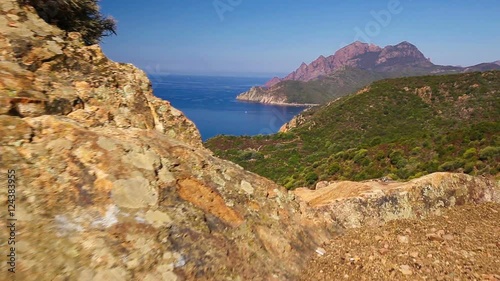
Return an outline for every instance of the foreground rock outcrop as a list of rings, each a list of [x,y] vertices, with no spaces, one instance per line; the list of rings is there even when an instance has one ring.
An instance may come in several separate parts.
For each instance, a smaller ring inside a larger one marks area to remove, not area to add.
[[[320,245],[334,235],[339,227],[349,227],[369,222],[368,214],[352,223],[345,217],[335,223],[308,200],[300,200],[283,188],[230,162],[219,159],[202,146],[199,133],[191,121],[168,103],[153,96],[150,83],[144,73],[131,65],[112,62],[105,57],[98,46],[85,47],[78,33],[66,33],[43,22],[30,7],[21,7],[13,0],[0,2],[0,181],[6,185],[9,171],[15,171],[15,200],[10,197],[7,188],[0,189],[0,200],[5,203],[8,198],[15,203],[15,211],[9,213],[2,203],[0,240],[2,249],[8,249],[7,216],[15,218],[15,272],[6,278],[23,280],[295,280],[307,265],[306,261]],[[498,200],[496,183],[483,179],[472,179],[446,174],[440,176],[442,184],[435,187],[464,185],[469,192],[452,195],[457,199],[451,201],[451,193],[444,193],[443,205],[437,199],[422,207],[433,212],[439,208],[470,201]],[[345,203],[324,208],[324,212],[349,209],[358,210],[355,199],[345,199]],[[417,191],[408,198],[407,206],[420,203]],[[399,208],[382,208],[384,214],[397,213]]]
[[[0,159],[1,182],[7,183],[8,169],[16,172],[17,263],[15,277],[19,280],[35,279],[40,280],[194,280],[249,280],[292,279],[301,271],[304,255],[313,251],[318,241],[313,234],[300,226],[297,203],[283,188],[232,163],[215,158],[209,150],[203,149],[199,133],[192,122],[168,103],[153,96],[150,83],[145,74],[131,65],[112,62],[105,57],[98,46],[85,47],[78,33],[66,33],[45,23],[31,8],[18,6],[17,2],[9,0],[0,3]],[[7,249],[7,231],[0,231],[1,247]],[[5,208],[1,213],[1,228],[6,230]],[[7,199],[7,188],[2,188],[0,198],[4,203]]]
[[[307,203],[308,208],[303,208],[304,213],[312,213],[319,216],[340,228],[352,228],[367,225],[380,225],[389,221],[399,219],[420,219],[430,215],[439,214],[442,209],[471,203],[495,202],[500,203],[500,182],[483,178],[473,177],[465,174],[435,173],[407,182],[396,182],[384,180],[376,180],[361,182],[344,181],[318,184],[319,189],[315,190],[300,188],[295,190],[294,194],[303,201]]]

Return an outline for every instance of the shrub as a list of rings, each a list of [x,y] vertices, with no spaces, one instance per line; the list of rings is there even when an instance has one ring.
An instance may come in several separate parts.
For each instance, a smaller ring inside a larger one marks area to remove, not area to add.
[[[384,151],[380,150],[375,154],[375,159],[379,161],[380,161],[386,158],[386,155]]]
[[[400,150],[396,150],[392,152],[391,153],[389,156],[391,163],[391,164],[395,165],[397,162],[403,158],[403,152]]]
[[[475,165],[475,163],[471,162],[467,162],[464,167],[464,171],[465,173],[470,174],[474,171]]]
[[[340,171],[341,167],[338,163],[333,163],[328,169],[328,173],[329,175],[333,175]]]
[[[440,171],[453,171],[463,167],[464,163],[464,162],[459,160],[456,160],[452,161],[446,162],[439,166],[438,169]]]
[[[399,169],[403,169],[401,168],[407,167],[405,166],[409,163],[408,162],[405,158],[399,158],[395,164],[395,166]]]
[[[314,184],[319,178],[317,174],[313,172],[311,172],[307,174],[305,178],[306,182],[310,185]]]
[[[382,139],[381,138],[377,136],[378,137],[374,137],[371,141],[370,144],[371,146],[375,146],[380,144],[382,143]]]
[[[411,155],[420,155],[422,151],[422,148],[420,147],[416,147],[411,150]]]
[[[489,146],[482,149],[480,150],[479,154],[479,158],[482,160],[484,160],[497,157],[500,156],[500,147],[495,147]]]
[[[367,156],[368,150],[364,149],[359,149],[355,154],[353,158],[353,161],[359,164],[361,161],[363,159]]]
[[[474,148],[470,148],[466,150],[463,155],[463,158],[467,159],[471,159],[472,158],[477,154],[477,150]]]
[[[110,17],[103,16],[99,11],[98,0],[19,0],[21,4],[33,6],[40,17],[44,19],[47,23],[56,25],[63,30],[70,32],[79,32],[86,45],[90,45],[99,43],[102,37],[116,34],[116,21]]]

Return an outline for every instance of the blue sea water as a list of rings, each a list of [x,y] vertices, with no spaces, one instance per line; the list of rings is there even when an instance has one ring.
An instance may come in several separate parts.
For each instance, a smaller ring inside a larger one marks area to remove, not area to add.
[[[173,106],[183,112],[191,120],[195,123],[201,134],[204,141],[217,135],[255,135],[276,133],[282,125],[290,120],[304,109],[304,107],[281,106],[242,102],[236,100],[236,96],[256,85],[263,85],[269,78],[229,77],[220,77],[173,75],[150,75],[153,86],[154,95],[162,99],[170,101]]]

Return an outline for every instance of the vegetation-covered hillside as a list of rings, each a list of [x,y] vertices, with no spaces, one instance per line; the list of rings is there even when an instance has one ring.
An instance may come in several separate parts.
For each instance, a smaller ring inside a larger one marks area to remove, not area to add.
[[[474,175],[498,175],[500,170],[500,71],[488,71],[462,74],[400,78],[378,81],[355,94],[349,95],[327,105],[306,112],[305,123],[288,132],[269,136],[243,137],[219,136],[208,141],[206,145],[219,156],[235,162],[247,169],[270,178],[287,187],[311,186],[321,180],[363,180],[388,176],[393,179],[408,179],[439,171],[463,172]]]
[[[386,78],[383,73],[377,73],[372,71],[349,67],[319,79],[306,82],[290,80],[281,82],[281,84],[275,90],[277,92],[272,95],[281,95],[286,96],[288,103],[307,104],[322,104],[334,98],[344,96],[365,86],[374,81]],[[271,93],[273,90],[271,87]]]

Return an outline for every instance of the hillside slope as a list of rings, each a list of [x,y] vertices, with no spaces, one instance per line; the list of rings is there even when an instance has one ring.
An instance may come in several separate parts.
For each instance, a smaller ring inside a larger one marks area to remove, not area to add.
[[[269,88],[257,87],[253,87],[247,92],[236,98],[241,101],[248,101],[272,104],[288,104],[315,105],[322,104],[334,98],[344,96],[347,94],[360,89],[364,86],[374,81],[392,76],[388,73],[380,73],[351,67],[347,67],[337,71],[333,74],[326,76],[321,79],[313,80],[305,82],[292,80],[287,80],[274,85]]]
[[[233,161],[252,171],[272,179],[290,188],[301,186],[313,186],[316,182],[324,180],[361,180],[386,176],[395,179],[407,179],[438,171],[448,171],[463,172],[474,175],[498,175],[500,167],[500,141],[499,137],[500,125],[500,71],[391,79],[376,82],[355,94],[339,99],[324,106],[313,108],[298,116],[294,121],[300,125],[284,133],[268,136],[244,137],[230,137],[220,136],[207,141],[206,145],[220,156]]]

